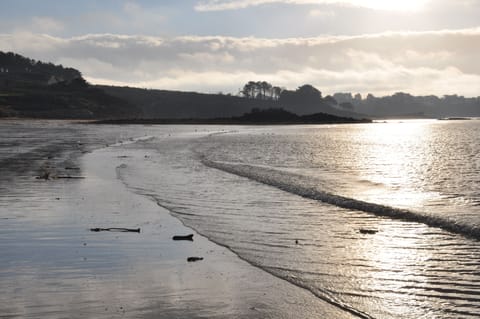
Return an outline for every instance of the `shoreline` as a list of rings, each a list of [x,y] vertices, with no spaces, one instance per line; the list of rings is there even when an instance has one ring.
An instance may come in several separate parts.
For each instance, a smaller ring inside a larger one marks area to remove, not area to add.
[[[161,220],[162,233],[167,232],[160,237],[162,247],[169,252],[170,257],[167,262],[170,266],[162,271],[168,271],[172,265],[178,270],[179,277],[173,285],[181,295],[187,295],[192,299],[188,303],[200,304],[202,309],[211,309],[208,317],[233,318],[292,318],[305,311],[303,318],[333,317],[338,318],[352,318],[352,314],[344,311],[321,300],[305,289],[298,287],[259,268],[239,257],[236,253],[198,233],[195,229],[188,227],[168,210],[162,207],[153,199],[130,192],[121,181],[116,179],[120,186],[133,197],[140,201],[147,201],[153,204],[152,208]],[[194,234],[194,242],[177,242],[172,240],[172,236],[188,233]],[[111,160],[129,152],[113,146],[116,154],[108,163],[113,166]],[[88,162],[96,163],[103,162],[94,157],[104,150],[86,156],[93,158]],[[197,262],[189,263],[186,259],[193,256],[203,258]],[[184,313],[179,316],[185,318],[196,318],[195,313]],[[192,291],[197,291],[200,288],[206,295],[191,295]],[[218,307],[218,304],[224,305],[229,304],[230,312],[225,313],[224,306]],[[185,312],[185,307],[180,303],[173,306]],[[134,159],[136,154],[128,154],[129,158]],[[170,317],[162,312],[162,317]],[[212,306],[212,296],[215,301]]]
[[[326,121],[249,121],[225,119],[129,119],[123,120],[92,120],[87,124],[104,125],[254,125],[258,126],[281,125],[314,125],[349,124],[356,124],[373,123],[373,121],[369,119],[362,119],[347,121],[338,120]]]
[[[181,221],[146,197],[129,191],[116,175],[116,167],[144,155],[125,149],[123,143],[79,154],[59,151],[58,158],[71,158],[85,179],[40,181],[32,179],[24,182],[11,199],[2,206],[3,225],[0,229],[0,237],[5,238],[11,233],[13,237],[2,243],[4,267],[0,273],[0,283],[4,290],[0,300],[0,311],[8,317],[62,318],[103,318],[122,317],[153,318],[291,318],[299,315],[303,318],[352,318],[353,316],[317,298],[309,292],[274,276],[248,263],[226,248],[218,245],[183,225]],[[112,227],[141,228],[140,233],[92,232],[95,227],[107,228]],[[194,242],[177,242],[172,240],[172,236],[194,233]],[[204,257],[202,261],[188,262],[187,257]],[[31,197],[22,195],[22,188],[32,193]]]

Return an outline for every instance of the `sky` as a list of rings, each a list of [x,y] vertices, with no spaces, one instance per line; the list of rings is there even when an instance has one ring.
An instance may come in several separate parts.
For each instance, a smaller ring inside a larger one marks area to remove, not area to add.
[[[402,92],[418,95],[436,95],[455,94],[469,96],[480,96],[480,0],[166,0],[78,0],[0,0],[0,51],[11,51],[33,58],[79,69],[88,81],[95,84],[125,85],[146,88],[237,94],[247,81],[266,81],[290,90],[305,84],[315,85],[325,95],[337,92],[370,93],[379,96]]]

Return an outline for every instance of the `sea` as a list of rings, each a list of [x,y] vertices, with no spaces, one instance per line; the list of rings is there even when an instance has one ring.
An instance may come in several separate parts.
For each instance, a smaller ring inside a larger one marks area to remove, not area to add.
[[[309,291],[318,298],[359,318],[479,318],[480,311],[480,119],[463,120],[392,120],[361,124],[244,126],[174,125],[101,125],[48,121],[7,121],[0,126],[0,160],[3,179],[0,189],[3,193],[1,209],[6,210],[11,203],[5,198],[21,188],[22,178],[31,180],[32,172],[18,173],[29,163],[37,163],[55,150],[61,150],[65,162],[84,153],[107,147],[121,147],[128,155],[116,169],[117,177],[129,191],[153,200],[183,223],[217,244],[226,247],[248,263],[292,284]]]

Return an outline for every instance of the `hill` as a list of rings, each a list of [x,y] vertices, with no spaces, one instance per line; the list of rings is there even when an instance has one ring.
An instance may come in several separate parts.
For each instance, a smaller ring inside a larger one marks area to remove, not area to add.
[[[323,97],[319,90],[308,84],[303,85],[294,90],[289,90],[274,86],[264,81],[250,81],[244,85],[239,96],[145,89],[126,87],[91,85],[84,80],[80,72],[75,69],[34,60],[11,52],[5,53],[0,51],[0,117],[22,117],[76,119],[135,119],[206,119],[239,117],[253,109],[259,110],[282,109],[300,116],[319,113],[335,115],[340,117],[360,119],[371,116],[385,118],[393,117],[408,118],[416,118],[471,117],[480,116],[480,97],[472,98],[450,95],[439,98],[435,96],[414,96],[400,91],[392,96],[376,97],[370,94],[363,98],[360,94],[336,93],[332,96]]]
[[[239,117],[253,109],[259,110],[282,109],[300,115],[326,113],[344,117],[360,118],[365,117],[351,111],[335,108],[336,102],[332,97],[323,98],[320,91],[310,85],[304,85],[295,90],[290,91],[275,87],[266,82],[248,82],[244,88],[242,97],[230,95],[143,89],[126,87],[102,86],[94,86],[87,83],[78,70],[60,65],[38,61],[10,52],[0,52],[0,117],[60,118],[65,119],[117,119],[126,118],[159,119],[203,119]]]
[[[328,101],[334,100],[322,99],[320,91],[318,96],[312,96],[312,92],[307,90],[317,90],[307,84],[294,91],[283,90],[283,95],[277,99],[263,96],[250,97],[246,96],[237,96],[218,94],[208,94],[192,92],[187,92],[110,86],[96,86],[109,94],[125,100],[142,110],[141,118],[148,119],[185,119],[190,118],[207,119],[223,117],[233,117],[240,116],[254,109],[264,110],[275,108],[280,108],[299,115],[319,113],[326,113],[342,117],[363,118],[367,116],[346,110],[341,110],[333,107]]]
[[[87,119],[132,117],[140,115],[140,110],[131,104],[119,98],[109,95],[102,90],[88,84],[83,78],[78,70],[48,63],[33,60],[11,52],[5,53],[0,51],[0,117],[60,118],[65,119]]]
[[[55,65],[51,63],[46,63],[38,61],[10,52],[5,53],[0,51],[0,78],[4,87],[9,87],[30,86],[33,84],[51,84],[66,81],[70,81],[82,77],[80,72],[78,70],[71,68],[65,68],[61,65]]]
[[[154,90],[126,87],[104,86],[96,86],[109,94],[127,101],[137,106],[142,112],[141,117],[147,119],[169,118],[174,119],[197,118],[202,119],[222,117],[238,116],[247,112],[254,108],[268,108],[275,107],[276,104],[271,101],[252,101],[241,97],[218,94],[207,94],[192,92],[186,92],[162,90]]]

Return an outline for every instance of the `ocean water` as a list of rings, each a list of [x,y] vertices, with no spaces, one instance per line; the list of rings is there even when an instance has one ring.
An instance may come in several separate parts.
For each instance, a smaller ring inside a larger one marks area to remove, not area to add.
[[[125,139],[138,138],[120,145],[129,155],[117,169],[117,176],[130,191],[149,197],[168,210],[185,224],[217,243],[228,248],[253,265],[289,282],[312,292],[315,296],[360,318],[478,318],[480,314],[480,158],[480,120],[456,121],[410,120],[368,124],[301,126],[75,126],[66,126],[65,130],[76,129],[71,140],[80,132],[90,147],[100,147],[104,143],[116,142],[120,133]],[[21,148],[14,138],[11,145],[2,145],[2,154],[9,154],[9,148]],[[9,155],[1,155],[6,163]]]

